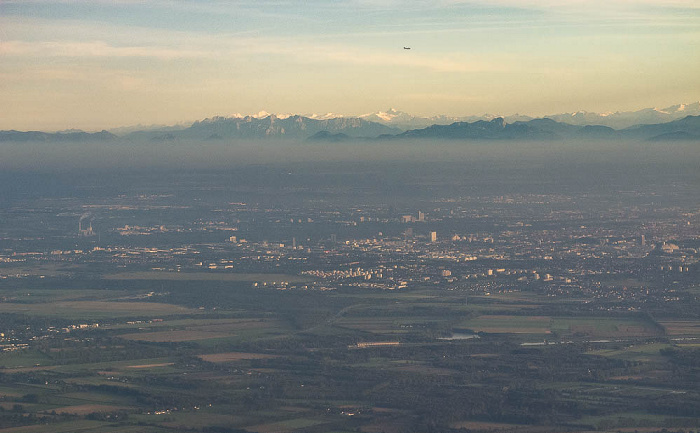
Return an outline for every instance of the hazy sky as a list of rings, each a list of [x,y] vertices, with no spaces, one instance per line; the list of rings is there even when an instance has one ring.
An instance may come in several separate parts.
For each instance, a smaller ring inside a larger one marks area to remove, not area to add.
[[[214,1],[0,0],[0,129],[97,129],[136,124],[170,124],[213,116],[256,112],[361,114],[391,107],[419,115],[525,114],[538,115],[581,110],[604,112],[666,106],[700,100],[700,0],[511,0],[479,1],[441,0],[268,0]]]

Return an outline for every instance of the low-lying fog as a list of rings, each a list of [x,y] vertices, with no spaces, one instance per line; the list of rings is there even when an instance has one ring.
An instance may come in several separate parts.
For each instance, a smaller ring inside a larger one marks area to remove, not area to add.
[[[32,170],[41,171],[123,169],[181,169],[220,169],[240,165],[297,162],[345,161],[408,161],[423,162],[516,163],[546,166],[557,164],[578,166],[592,163],[652,166],[671,164],[687,165],[700,162],[700,142],[646,143],[622,142],[539,142],[531,141],[485,142],[425,141],[365,141],[334,143],[316,143],[285,141],[269,141],[137,142],[120,141],[73,143],[0,143],[0,170]]]
[[[700,202],[700,143],[539,142],[455,142],[413,141],[314,143],[274,141],[234,142],[159,142],[137,143],[122,142],[74,143],[0,143],[0,206],[6,207],[25,197],[62,197],[142,192],[149,188],[189,190],[192,195],[205,189],[220,188],[231,193],[231,200],[290,200],[298,197],[344,200],[351,197],[380,202],[469,195],[522,193],[541,194],[574,193],[616,193],[620,191],[653,190],[659,199],[673,195],[676,200]]]

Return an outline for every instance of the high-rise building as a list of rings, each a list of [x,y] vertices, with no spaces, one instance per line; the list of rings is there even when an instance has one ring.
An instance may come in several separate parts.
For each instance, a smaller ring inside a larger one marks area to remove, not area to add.
[[[421,222],[425,221],[425,214],[423,212],[419,211],[418,212],[417,221]]]
[[[436,242],[437,240],[437,233],[435,231],[431,231],[430,234],[430,242]]]

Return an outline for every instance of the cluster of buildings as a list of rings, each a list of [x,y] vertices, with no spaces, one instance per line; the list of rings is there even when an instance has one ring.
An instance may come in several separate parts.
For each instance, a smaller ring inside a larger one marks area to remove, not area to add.
[[[595,207],[576,204],[572,198],[561,195],[517,195],[436,199],[428,209],[398,209],[380,204],[364,205],[315,202],[297,206],[254,205],[238,202],[201,207],[153,205],[150,200],[166,200],[170,197],[140,197],[127,204],[122,196],[119,205],[82,206],[91,213],[73,213],[78,220],[78,231],[51,238],[50,234],[11,238],[12,248],[0,249],[0,278],[32,277],[31,271],[17,272],[17,265],[39,263],[72,263],[101,272],[139,271],[285,274],[308,276],[311,282],[269,284],[262,281],[256,287],[295,290],[359,288],[391,290],[432,287],[481,293],[496,293],[500,291],[538,291],[549,296],[573,296],[638,298],[650,291],[671,290],[674,281],[691,281],[700,273],[700,214],[679,208]],[[152,212],[168,214],[168,221],[158,222]],[[616,280],[635,280],[621,285]]]

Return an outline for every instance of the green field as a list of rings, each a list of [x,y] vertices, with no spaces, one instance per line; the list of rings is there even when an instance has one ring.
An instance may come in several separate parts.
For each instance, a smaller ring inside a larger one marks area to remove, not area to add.
[[[586,317],[566,318],[558,317],[553,320],[551,330],[567,335],[580,335],[590,337],[630,337],[662,335],[661,330],[654,324],[640,319],[628,318]]]
[[[273,433],[283,431],[292,431],[322,424],[327,421],[317,419],[297,418],[278,422],[249,426],[246,429],[253,432],[260,433]]]
[[[141,326],[139,332],[120,334],[120,338],[148,342],[181,342],[217,339],[263,337],[261,336],[279,335],[289,330],[280,321],[269,319],[212,319],[203,321],[191,320],[180,320],[171,322],[167,321],[149,323],[157,326]]]
[[[108,291],[104,290],[88,289],[79,290],[75,289],[60,290],[52,289],[41,289],[30,288],[22,290],[18,289],[3,290],[2,295],[5,299],[5,302],[27,304],[42,303],[62,301],[109,300],[116,300],[127,295],[127,291],[112,290]]]
[[[589,354],[609,357],[631,361],[644,362],[659,361],[663,361],[663,358],[660,354],[660,350],[672,347],[670,344],[664,343],[649,343],[647,344],[630,345],[622,349],[600,349],[587,352]]]
[[[514,315],[482,315],[459,323],[459,328],[466,328],[478,332],[505,334],[556,334],[563,337],[603,338],[622,337],[642,337],[663,335],[661,331],[655,324],[640,319],[625,318],[573,317],[574,318],[561,317]]]
[[[97,301],[60,301],[49,303],[0,303],[0,313],[27,314],[25,315],[58,317],[72,319],[94,320],[118,317],[155,317],[171,315],[192,314],[198,314],[197,310],[175,305],[149,302]]]
[[[700,339],[700,320],[663,320],[659,322],[664,328],[668,335],[676,337],[687,337]]]
[[[628,412],[609,415],[584,417],[579,421],[583,424],[587,424],[593,426],[599,430],[605,430],[618,431],[623,428],[631,428],[627,431],[649,431],[645,429],[653,429],[650,431],[656,431],[674,422],[668,417],[639,412]],[[697,426],[697,420],[691,417],[687,417],[676,420],[676,425],[685,425],[689,427]]]
[[[459,323],[458,327],[470,329],[476,332],[497,333],[528,334],[547,334],[551,333],[551,326],[552,318],[545,316],[518,316],[496,315],[482,315],[472,319]]]
[[[23,367],[32,367],[39,364],[42,365],[50,365],[54,363],[51,357],[40,351],[32,349],[25,349],[9,352],[0,352],[0,367],[10,368]]]

